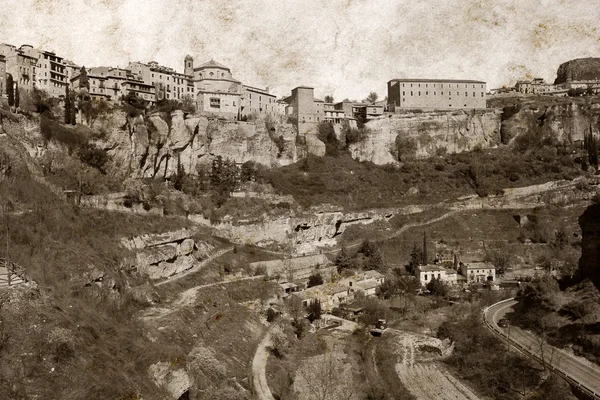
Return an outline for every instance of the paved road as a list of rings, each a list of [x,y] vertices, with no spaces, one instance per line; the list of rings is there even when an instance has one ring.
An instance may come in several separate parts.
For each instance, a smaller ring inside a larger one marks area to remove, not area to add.
[[[513,326],[505,328],[500,328],[497,323],[506,314],[514,311],[513,307],[518,303],[517,299],[498,303],[486,309],[485,316],[489,328],[501,333],[505,338],[507,335],[512,345],[517,344],[528,352],[532,353],[562,373],[568,378],[587,388],[594,393],[596,399],[600,399],[600,368],[585,360],[577,357],[562,350],[546,344],[541,345],[539,337],[529,332]]]

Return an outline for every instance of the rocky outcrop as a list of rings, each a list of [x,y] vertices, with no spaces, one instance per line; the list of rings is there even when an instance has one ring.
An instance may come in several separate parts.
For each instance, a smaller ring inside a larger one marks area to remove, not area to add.
[[[600,204],[593,204],[587,208],[579,218],[579,222],[582,232],[582,253],[579,262],[579,270],[582,277],[590,279],[599,290],[600,288]]]
[[[468,210],[491,210],[500,209],[511,210],[532,209],[544,204],[560,205],[591,198],[599,182],[587,182],[584,177],[571,181],[558,181],[518,188],[507,188],[502,195],[483,197],[475,195],[463,197],[451,203],[447,202],[423,205],[412,205],[396,208],[378,209],[361,212],[352,212],[346,213],[341,211],[315,212],[269,220],[242,221],[213,224],[201,215],[189,215],[189,219],[199,224],[212,228],[218,236],[229,238],[232,242],[252,244],[262,246],[275,245],[286,248],[297,255],[310,254],[337,244],[337,240],[349,226],[360,224],[368,225],[377,222],[385,222],[397,215],[410,215],[433,209],[439,209],[448,212],[458,212]]]
[[[352,156],[359,161],[369,161],[380,165],[398,162],[397,149],[397,137],[409,140],[415,145],[414,155],[419,158],[425,158],[434,156],[440,153],[456,153],[471,150],[476,147],[486,148],[494,146],[500,143],[500,112],[496,110],[455,110],[457,111],[408,112],[404,114],[395,114],[387,118],[382,118],[370,121],[366,125],[367,136],[362,140],[349,146]]]
[[[169,398],[175,400],[183,398],[184,393],[188,392],[191,385],[191,381],[186,370],[181,368],[177,369],[173,368],[170,362],[158,362],[158,363],[151,365],[148,370],[151,377],[156,384],[164,389],[170,396]]]
[[[560,65],[557,72],[557,77],[554,83],[558,84],[575,81],[585,81],[600,80],[600,58],[581,58],[568,61]]]
[[[120,241],[124,247],[136,251],[135,257],[129,264],[129,268],[135,270],[140,274],[145,275],[154,280],[164,278],[175,275],[191,268],[199,262],[209,256],[214,247],[204,242],[195,242],[192,237],[194,233],[192,230],[182,230],[153,235],[144,235],[131,238],[124,238]]]
[[[562,143],[571,143],[585,140],[584,136],[590,132],[595,135],[600,135],[600,104],[560,100],[549,103],[544,103],[533,101],[524,101],[505,108],[502,118],[501,133],[501,141],[505,144],[513,145],[522,137],[531,133],[541,140],[552,141]]]
[[[164,115],[157,113],[131,118],[120,112],[116,112],[98,123],[97,128],[107,133],[106,138],[96,144],[107,150],[117,166],[126,170],[133,177],[168,177],[176,174],[179,167],[187,173],[195,173],[198,164],[210,164],[215,157],[232,160],[239,164],[249,161],[253,161],[269,167],[286,165],[297,161],[296,128],[290,124],[268,124],[263,121],[247,122],[236,122],[185,115],[180,110],[172,112],[167,122]],[[316,143],[311,143],[316,149],[313,154],[320,150]],[[325,146],[321,143],[323,153]]]

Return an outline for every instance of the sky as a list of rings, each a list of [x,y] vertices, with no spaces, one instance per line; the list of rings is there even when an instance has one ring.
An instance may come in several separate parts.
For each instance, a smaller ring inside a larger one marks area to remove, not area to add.
[[[539,77],[553,82],[559,64],[574,58],[600,56],[600,0],[245,0],[2,0],[0,11],[0,42],[17,45],[28,44],[57,54],[85,66],[125,66],[131,61],[156,61],[183,73],[183,60],[186,54],[192,55],[197,65],[212,59],[228,66],[236,79],[252,86],[270,88],[278,97],[288,95],[293,87],[302,85],[313,86],[317,97],[332,95],[337,101],[346,98],[361,100],[374,90],[382,99],[387,93],[387,81],[396,78],[476,79],[486,81],[489,89],[514,84],[516,80]]]

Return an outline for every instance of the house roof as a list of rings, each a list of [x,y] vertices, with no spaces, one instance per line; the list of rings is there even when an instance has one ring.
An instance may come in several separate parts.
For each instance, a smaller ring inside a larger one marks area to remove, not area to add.
[[[350,289],[347,287],[339,284],[333,283],[326,283],[326,284],[315,286],[307,289],[301,292],[296,293],[300,298],[304,299],[315,298],[322,295],[328,296],[333,295],[339,293],[346,292]]]
[[[471,263],[465,264],[467,269],[469,270],[472,269],[495,269],[495,266],[492,264],[488,262],[473,262]]]
[[[374,281],[359,281],[361,282],[357,282],[356,286],[365,291],[371,289],[379,287],[380,285],[378,282]]]
[[[193,69],[196,70],[207,68],[217,68],[224,69],[228,71],[230,71],[230,69],[222,64],[218,63],[212,59],[211,60]]]
[[[422,272],[442,271],[446,271],[446,268],[442,265],[420,265],[416,267]]]

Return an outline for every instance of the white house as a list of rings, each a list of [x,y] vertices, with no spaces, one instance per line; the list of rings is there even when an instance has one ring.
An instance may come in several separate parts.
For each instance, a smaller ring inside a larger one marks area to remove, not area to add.
[[[435,278],[452,285],[457,283],[457,271],[451,269],[445,268],[443,265],[437,264],[435,265],[420,265],[415,268],[415,275],[417,279],[418,279],[422,286],[425,286]]]
[[[480,282],[495,281],[496,277],[496,270],[493,264],[486,262],[473,262],[469,263],[461,263],[460,266],[461,275],[462,275],[466,278],[468,283],[476,282]]]

